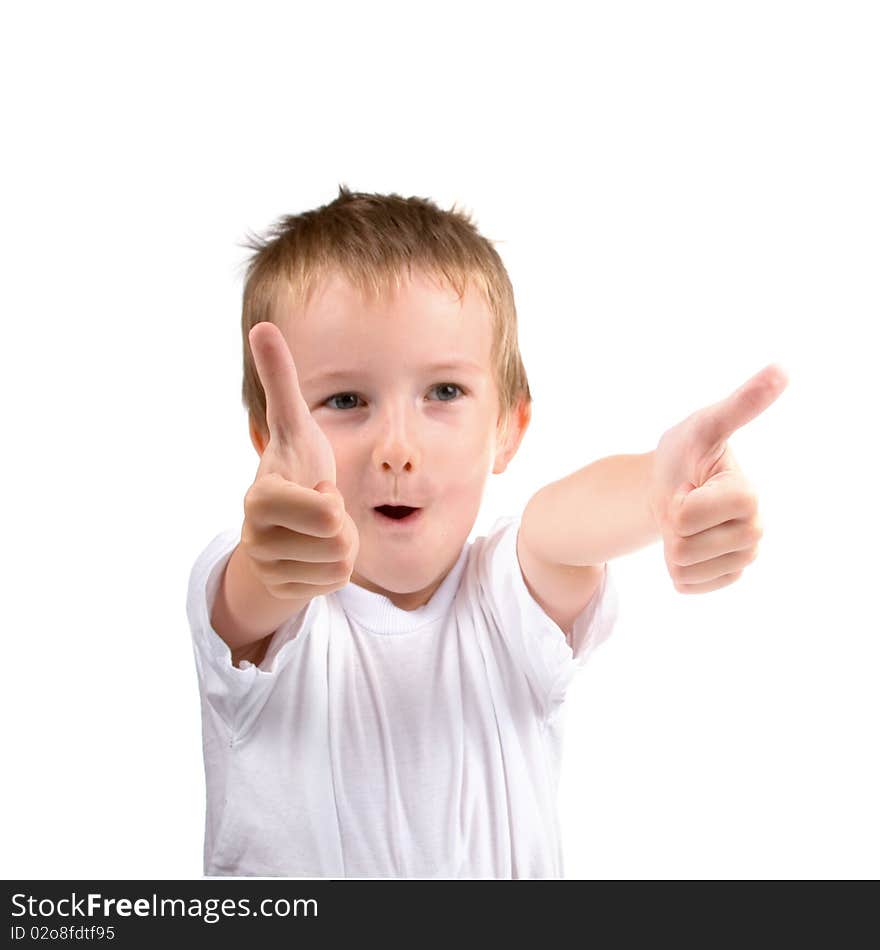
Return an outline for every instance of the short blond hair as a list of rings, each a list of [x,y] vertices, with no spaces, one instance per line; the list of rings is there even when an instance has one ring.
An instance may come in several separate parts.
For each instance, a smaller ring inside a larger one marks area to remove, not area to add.
[[[491,358],[498,392],[502,436],[507,433],[510,413],[522,401],[531,405],[531,393],[518,346],[517,319],[512,285],[502,260],[490,241],[480,234],[468,215],[454,207],[446,212],[426,198],[353,192],[340,183],[338,197],[326,205],[296,215],[282,216],[262,237],[251,234],[243,245],[254,252],[247,262],[242,309],[243,372],[242,401],[251,418],[263,434],[267,434],[265,393],[257,373],[249,343],[249,332],[258,322],[277,322],[277,304],[282,295],[296,307],[305,307],[318,284],[338,271],[367,298],[379,299],[400,285],[401,275],[415,269],[454,289],[460,298],[472,284],[485,299],[493,317]]]

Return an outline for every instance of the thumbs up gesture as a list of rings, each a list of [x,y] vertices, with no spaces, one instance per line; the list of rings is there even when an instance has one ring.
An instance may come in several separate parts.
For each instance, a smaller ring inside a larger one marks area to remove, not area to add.
[[[266,420],[269,433],[269,442],[262,454],[257,476],[276,474],[289,481],[308,488],[314,488],[321,480],[336,484],[335,459],[331,445],[311,414],[299,388],[298,376],[292,355],[279,327],[265,321],[252,328],[248,337],[256,368],[266,395]]]
[[[655,450],[649,489],[650,508],[663,541],[666,564],[677,591],[684,593],[705,593],[734,583],[757,555],[758,542],[762,536],[756,494],[735,461],[727,441],[733,433],[765,411],[786,388],[788,381],[782,369],[771,364],[749,379],[730,396],[696,412],[664,434]]]
[[[336,469],[332,446],[314,419],[300,391],[296,367],[288,345],[277,326],[264,321],[251,329],[249,339],[255,365],[266,395],[266,416],[269,438],[261,457],[256,477],[245,497],[245,518],[240,542],[252,570],[273,597],[303,600],[340,589],[349,582],[359,550],[359,536],[353,520],[346,511],[343,497],[336,487]]]

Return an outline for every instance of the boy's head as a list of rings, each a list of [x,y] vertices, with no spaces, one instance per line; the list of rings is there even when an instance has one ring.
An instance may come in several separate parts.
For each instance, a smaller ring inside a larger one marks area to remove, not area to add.
[[[472,528],[489,473],[502,473],[519,446],[531,416],[531,395],[519,352],[513,290],[498,253],[461,212],[443,212],[427,199],[352,193],[342,186],[335,202],[279,221],[266,239],[252,240],[243,304],[244,379],[242,393],[254,446],[261,455],[267,440],[265,395],[250,352],[248,333],[258,321],[277,324],[291,349],[303,397],[334,450],[338,487],[359,530],[360,546],[352,582],[384,594],[405,610],[425,604],[454,564]],[[374,509],[387,503],[422,508],[415,520],[395,523]]]

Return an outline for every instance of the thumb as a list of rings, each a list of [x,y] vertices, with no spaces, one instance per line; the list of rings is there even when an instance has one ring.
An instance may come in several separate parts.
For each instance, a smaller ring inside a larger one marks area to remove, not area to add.
[[[788,375],[779,364],[770,364],[750,378],[729,396],[705,408],[699,415],[699,432],[704,442],[713,446],[724,442],[737,430],[750,422],[763,412],[775,401],[788,385]]]
[[[270,442],[274,443],[276,448],[293,446],[296,436],[310,420],[309,410],[301,392],[294,360],[286,340],[278,327],[266,320],[251,328],[248,337],[255,368],[265,393],[266,405],[266,420]]]

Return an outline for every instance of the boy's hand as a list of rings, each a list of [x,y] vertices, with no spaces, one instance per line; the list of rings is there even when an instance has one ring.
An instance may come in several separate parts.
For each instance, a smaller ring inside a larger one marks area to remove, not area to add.
[[[682,593],[704,593],[732,584],[755,558],[762,531],[758,515],[757,495],[736,463],[727,442],[732,433],[751,421],[772,404],[785,389],[789,381],[780,367],[770,364],[746,382],[729,397],[698,411],[665,433],[655,449],[649,489],[650,508],[663,541],[666,564],[677,590]]]
[[[255,365],[266,394],[266,418],[270,437],[261,457],[256,477],[245,497],[245,518],[240,542],[253,571],[272,595],[284,599],[311,597],[340,589],[349,582],[359,548],[358,531],[335,484],[336,474],[333,448],[312,416],[300,390],[294,361],[283,335],[275,325],[264,321],[250,330],[249,338]]]

